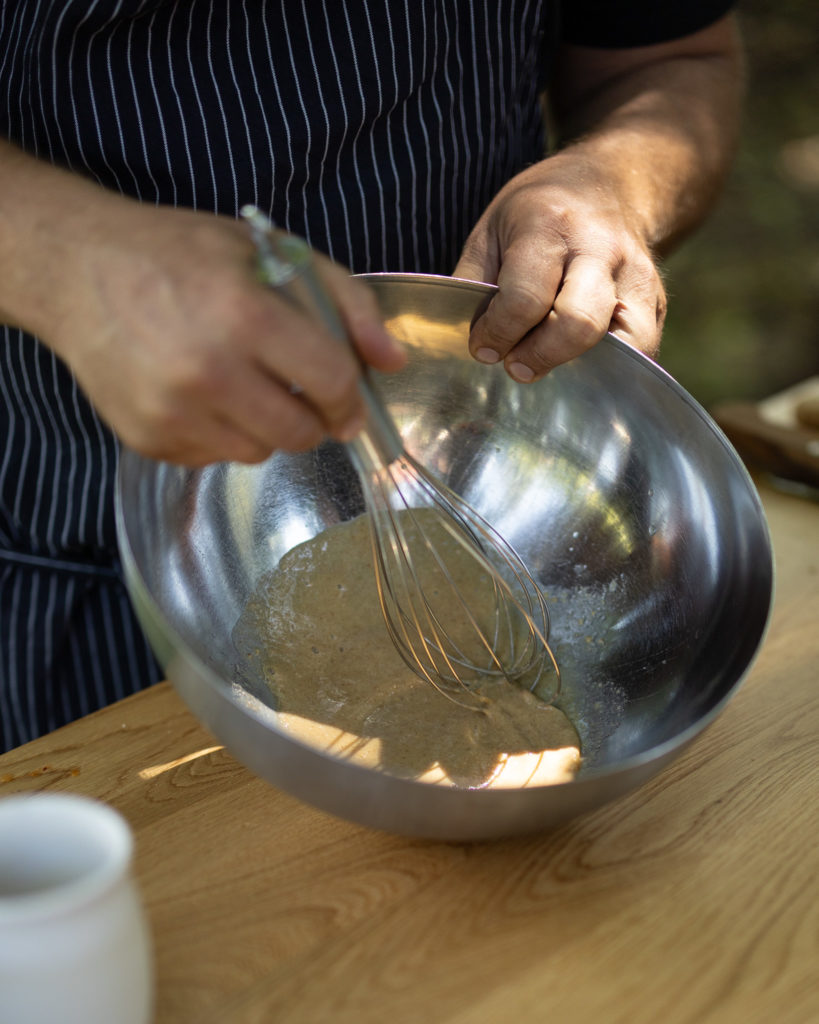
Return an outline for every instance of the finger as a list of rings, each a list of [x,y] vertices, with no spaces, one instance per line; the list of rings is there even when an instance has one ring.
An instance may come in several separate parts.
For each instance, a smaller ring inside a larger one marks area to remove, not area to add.
[[[223,390],[214,402],[214,413],[238,432],[249,438],[268,454],[276,448],[292,452],[305,451],[319,444],[327,432],[327,426],[322,416],[302,394],[293,392],[291,388],[260,367],[249,365],[239,365],[235,369],[230,391]]]
[[[200,467],[219,462],[236,462],[248,464],[255,464],[263,461],[270,456],[273,450],[269,445],[260,444],[257,440],[235,429],[229,424],[218,418],[202,422],[196,436],[174,438],[164,443],[164,453],[158,456],[166,461],[191,467]]]
[[[644,288],[626,291],[615,307],[610,327],[610,331],[635,348],[653,358],[658,356],[667,307],[667,302],[665,292],[658,276],[656,289],[647,295]]]
[[[265,292],[254,309],[247,309],[242,331],[246,344],[246,362],[256,365],[271,382],[277,382],[287,394],[297,390],[300,400],[313,408],[327,434],[343,431],[346,425],[358,421],[363,413],[363,405],[359,391],[360,363],[351,344],[335,336],[313,317],[295,308],[274,292]]]
[[[149,458],[197,468],[219,461],[234,461],[252,463],[261,462],[270,455],[272,448],[241,431],[217,415],[203,413],[201,409],[194,412],[188,410],[150,422],[143,417],[131,420],[121,418],[115,423],[113,418],[105,417],[118,432],[119,437],[130,448]]]
[[[453,269],[452,276],[459,279],[496,284],[500,261],[496,246],[490,245],[487,232],[483,230],[482,226],[478,226],[468,237],[458,261]]]
[[[554,256],[531,260],[519,260],[511,252],[501,267],[498,277],[498,290],[484,313],[473,325],[469,341],[469,349],[474,358],[483,363],[494,363],[506,358],[529,332],[544,320],[552,306],[563,274],[563,260]],[[540,273],[533,273],[535,267]]]
[[[290,305],[274,292],[266,294],[276,305],[276,325],[266,325],[267,334],[277,340],[259,349],[260,362],[272,376],[289,384],[299,391],[300,398],[314,409],[323,423],[325,432],[342,440],[348,440],[359,431],[363,422],[364,409],[359,388],[362,360],[387,373],[405,366],[406,353],[396,340],[386,331],[373,292],[362,282],[353,280],[343,268],[316,254],[317,271],[340,316],[345,334],[339,337],[313,316]]]
[[[228,353],[188,377],[144,390],[137,397],[127,440],[144,453],[150,448],[155,457],[192,464],[226,460],[254,462],[267,457],[276,447],[297,452],[317,445],[325,434],[325,425],[314,409],[261,366],[242,358],[231,358]]]
[[[349,340],[362,361],[382,372],[393,372],[404,367],[408,357],[402,345],[387,331],[373,290],[364,282],[351,277],[345,269],[319,256],[319,265],[325,285],[336,306],[347,332]]]
[[[556,366],[573,358],[595,345],[607,331],[617,303],[616,284],[607,263],[595,257],[577,257],[568,264],[564,280],[547,319],[506,357],[505,366],[510,375],[521,382],[540,378]]]

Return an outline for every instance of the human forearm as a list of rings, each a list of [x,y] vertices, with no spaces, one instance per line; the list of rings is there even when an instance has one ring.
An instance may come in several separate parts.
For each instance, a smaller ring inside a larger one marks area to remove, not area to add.
[[[655,260],[703,219],[725,175],[735,145],[741,92],[739,48],[731,19],[724,20],[686,39],[639,49],[605,50],[574,47],[564,50],[552,102],[569,140],[557,152],[517,174],[496,195],[468,237],[454,274],[499,284],[499,291],[471,331],[470,349],[477,359],[489,363],[502,360],[509,374],[521,381],[532,380],[588,349],[609,330],[651,356],[658,352],[667,300]]]
[[[358,386],[360,367],[351,349],[257,281],[256,255],[247,230],[231,218],[137,202],[101,188],[78,176],[52,168],[5,145],[0,148],[0,317],[39,336],[70,366],[92,403],[125,442],[150,456],[191,464],[223,460],[258,461],[278,447],[296,451],[316,445],[326,433],[346,440],[360,426],[364,408]],[[316,253],[316,269],[336,303],[360,358],[385,371],[403,365],[403,354],[385,332],[372,294],[343,269]]]
[[[110,200],[124,202],[87,180],[28,155],[9,142],[0,139],[0,321],[18,326],[51,341],[64,299],[63,292],[79,246],[84,237],[83,222],[90,223],[92,211],[99,216],[101,206]]]
[[[703,221],[721,188],[736,149],[744,86],[742,51],[734,19],[728,17],[686,41],[626,51],[566,47],[562,55],[553,95],[553,111],[562,139],[559,156],[593,165],[634,217],[641,233],[651,250],[662,256]]]

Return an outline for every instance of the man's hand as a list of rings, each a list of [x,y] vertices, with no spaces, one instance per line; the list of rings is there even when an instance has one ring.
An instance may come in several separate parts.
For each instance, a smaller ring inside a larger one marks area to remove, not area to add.
[[[708,28],[679,40],[652,46],[611,50],[564,46],[552,97],[555,114],[570,141],[561,151],[517,175],[496,196],[473,229],[452,274],[500,286],[483,316],[473,325],[469,345],[472,356],[485,363],[503,361],[508,374],[521,381],[534,380],[597,343],[609,330],[652,357],[658,352],[666,307],[665,291],[655,260],[701,222],[718,192],[734,151],[742,92],[741,53],[733,20],[728,16]]]
[[[37,335],[68,363],[95,408],[125,443],[151,457],[194,466],[224,460],[260,462],[275,449],[305,450],[327,435],[346,441],[362,426],[364,410],[358,387],[361,360],[387,373],[404,365],[405,354],[384,329],[372,292],[343,269],[316,253],[316,270],[335,301],[356,352],[258,281],[255,250],[247,226],[231,219],[194,211],[149,205],[115,195],[75,175],[49,167],[4,144],[0,150],[0,263],[7,269],[0,283],[0,317]]]
[[[469,344],[472,355],[481,362],[493,363],[503,359],[510,375],[520,381],[530,381],[595,345],[609,329],[653,357],[658,351],[666,307],[665,291],[654,261],[637,224],[595,164],[567,153],[555,156],[518,175],[495,198],[470,235],[453,275],[498,284],[499,291],[473,328]]]
[[[363,406],[358,387],[360,365],[352,349],[256,279],[256,252],[245,224],[190,211],[130,205],[126,215],[97,219],[92,236],[83,242],[71,273],[71,289],[55,307],[56,318],[46,340],[65,358],[99,412],[126,444],[149,456],[194,465],[219,460],[260,461],[277,448],[295,451],[311,448],[326,435],[349,440],[362,425]],[[384,371],[399,369],[405,357],[383,327],[373,295],[363,283],[353,280],[347,271],[315,253],[316,271],[334,300],[361,359]]]

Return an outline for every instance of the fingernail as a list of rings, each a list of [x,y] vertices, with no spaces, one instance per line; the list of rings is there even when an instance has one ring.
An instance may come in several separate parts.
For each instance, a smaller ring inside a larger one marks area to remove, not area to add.
[[[532,380],[535,375],[533,370],[524,364],[517,362],[512,362],[507,368],[510,375],[519,382],[528,382]]]
[[[493,364],[498,362],[500,358],[499,354],[496,351],[489,348],[479,348],[475,354],[475,358],[479,361],[486,364]]]

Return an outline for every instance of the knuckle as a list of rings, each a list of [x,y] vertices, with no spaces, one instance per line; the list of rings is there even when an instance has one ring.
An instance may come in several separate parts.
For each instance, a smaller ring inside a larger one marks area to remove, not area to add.
[[[204,347],[191,351],[178,351],[169,358],[164,369],[162,385],[158,392],[158,397],[164,395],[166,403],[171,403],[177,400],[187,400],[199,396],[211,396],[219,391],[224,384],[225,376],[223,360],[215,350]]]
[[[535,326],[548,314],[549,304],[543,294],[524,284],[518,283],[503,288],[491,305],[483,319],[483,325],[487,338],[501,345],[514,343]]]
[[[667,297],[664,290],[662,289],[655,302],[655,320],[659,330],[663,327],[666,318],[668,305]]]
[[[531,198],[526,208],[535,211],[530,221],[533,232],[547,244],[563,250],[567,249],[567,239],[571,237],[578,218],[576,202],[567,194],[553,190],[549,192],[547,201],[544,200],[538,186],[532,184],[528,190]]]
[[[544,294],[539,290],[523,282],[516,282],[515,284],[507,288],[507,300],[505,304],[509,312],[517,315],[520,319],[539,321],[546,313],[549,305]]]
[[[564,310],[556,309],[563,328],[566,334],[570,336],[573,342],[584,347],[590,347],[598,341],[607,331],[611,320],[611,310],[604,313],[601,309],[574,306]]]
[[[341,417],[345,417],[355,407],[358,397],[359,370],[352,360],[344,360],[327,375],[323,383],[321,393],[318,399],[320,407],[324,415],[334,422]]]

